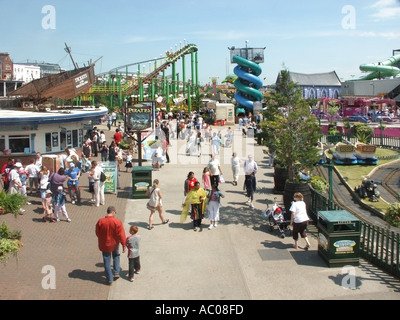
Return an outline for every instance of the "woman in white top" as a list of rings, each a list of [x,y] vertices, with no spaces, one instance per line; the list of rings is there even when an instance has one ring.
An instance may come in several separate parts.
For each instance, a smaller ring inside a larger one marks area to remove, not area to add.
[[[50,189],[49,183],[50,172],[46,166],[42,166],[42,168],[38,175],[39,177],[40,192],[41,198],[42,203],[43,203],[46,197],[46,190]]]
[[[156,178],[153,182],[153,186],[149,187],[147,190],[146,195],[150,197],[150,198],[147,204],[147,207],[150,211],[148,230],[154,229],[153,228],[153,220],[154,214],[156,210],[159,212],[159,216],[163,224],[167,224],[169,221],[169,219],[165,219],[164,217],[162,205],[162,195],[161,191],[158,186],[160,181]]]
[[[232,155],[231,162],[233,177],[233,185],[237,186],[237,184],[239,176],[241,161],[236,152],[235,151]]]
[[[293,229],[294,248],[298,250],[298,242],[299,234],[305,241],[307,245],[303,248],[307,251],[310,247],[310,243],[307,237],[306,230],[308,224],[309,218],[307,214],[306,203],[302,200],[304,200],[304,196],[300,193],[294,193],[294,201],[291,206],[289,210],[291,213],[291,225]]]
[[[104,183],[100,180],[101,176],[101,172],[103,172],[103,170],[96,160],[94,160],[90,163],[92,164],[93,175],[94,185],[93,183],[94,198],[95,200],[93,204],[97,207],[101,205],[105,205]]]
[[[191,156],[196,155],[197,151],[197,146],[196,142],[197,136],[195,131],[192,131],[190,136],[187,142],[186,149],[186,153]]]
[[[211,138],[212,150],[213,154],[219,155],[220,151],[221,140],[219,136],[218,136],[216,132],[214,132],[213,135],[212,140]]]

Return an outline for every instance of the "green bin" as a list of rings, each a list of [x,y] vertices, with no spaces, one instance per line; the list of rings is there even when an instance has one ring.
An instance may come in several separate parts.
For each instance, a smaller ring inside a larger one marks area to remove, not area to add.
[[[361,225],[359,220],[348,212],[344,210],[338,210],[336,211],[322,211],[318,212],[318,221],[317,225],[318,229],[318,253],[327,263],[329,267],[342,267],[347,265],[358,266],[359,264],[360,250],[360,237]]]
[[[148,188],[148,187],[152,185],[152,167],[150,166],[138,166],[132,168],[132,183],[133,195],[133,199],[144,199],[149,198],[146,196],[146,192]]]

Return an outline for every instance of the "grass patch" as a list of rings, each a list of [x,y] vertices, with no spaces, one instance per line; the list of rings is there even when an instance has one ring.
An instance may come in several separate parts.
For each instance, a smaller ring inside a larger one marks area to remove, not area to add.
[[[357,186],[361,185],[363,179],[368,177],[376,167],[382,165],[395,161],[396,160],[380,160],[383,158],[388,158],[398,156],[399,153],[395,150],[377,148],[375,156],[379,158],[377,166],[359,165],[335,165],[335,167],[339,172],[344,179],[353,190]],[[380,199],[379,202],[371,202],[367,199],[362,201],[372,207],[376,208],[382,212],[386,212],[390,205]],[[333,147],[328,156],[332,158],[332,153],[335,151]]]

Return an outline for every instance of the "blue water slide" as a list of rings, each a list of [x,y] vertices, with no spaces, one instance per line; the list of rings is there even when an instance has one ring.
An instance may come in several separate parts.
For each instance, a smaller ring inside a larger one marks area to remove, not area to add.
[[[262,72],[261,67],[256,63],[243,58],[238,56],[233,56],[233,62],[239,64],[234,68],[234,72],[239,78],[234,82],[237,92],[235,95],[235,99],[239,105],[248,109],[253,110],[255,101],[261,101],[263,98],[263,94],[259,90],[263,85],[262,81],[258,77]],[[250,86],[241,82],[246,80],[246,83],[250,83],[252,85]],[[252,73],[248,73],[250,69]],[[249,100],[249,96],[253,98]]]

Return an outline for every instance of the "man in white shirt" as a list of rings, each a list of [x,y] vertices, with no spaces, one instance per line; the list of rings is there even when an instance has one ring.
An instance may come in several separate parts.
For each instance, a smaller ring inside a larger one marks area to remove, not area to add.
[[[249,155],[247,160],[244,162],[245,182],[245,186],[247,193],[247,197],[249,198],[247,202],[250,206],[252,208],[254,208],[253,199],[254,201],[254,193],[256,189],[256,178],[255,176],[258,170],[258,168],[257,164],[254,160],[252,155]]]
[[[30,163],[25,169],[26,173],[28,176],[30,193],[31,195],[34,191],[36,194],[39,190],[39,183],[38,176],[39,170],[36,164],[35,163],[35,159],[31,159],[30,162]],[[35,186],[35,190],[33,190],[33,186]]]
[[[40,172],[42,168],[42,157],[40,153],[41,152],[37,152],[35,158],[35,164],[38,168],[39,173]]]
[[[9,188],[9,192],[10,194],[14,194],[19,193],[22,187],[22,182],[21,184],[20,176],[18,171],[22,168],[22,164],[20,162],[16,162],[18,163],[15,163],[14,168],[10,171],[9,176],[9,182],[10,180]]]
[[[215,185],[218,186],[219,184],[219,179],[221,174],[222,176],[222,169],[221,169],[219,160],[216,158],[214,154],[213,155],[212,153],[211,158],[208,164],[208,168],[209,168],[211,172],[211,176],[210,179],[211,185]]]

